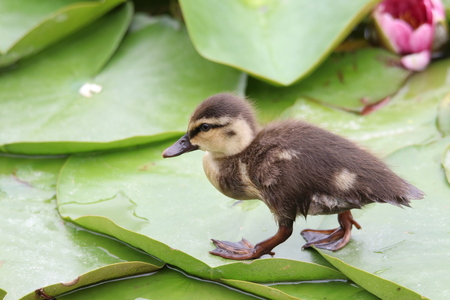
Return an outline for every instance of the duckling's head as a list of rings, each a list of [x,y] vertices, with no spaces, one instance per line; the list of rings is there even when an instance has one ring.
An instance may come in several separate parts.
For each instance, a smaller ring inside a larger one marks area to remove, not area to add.
[[[175,156],[198,149],[209,152],[216,157],[224,157],[237,154],[244,150],[254,139],[258,131],[258,127],[253,108],[249,102],[232,94],[226,93],[221,93],[210,97],[201,103],[195,110],[190,119],[187,133],[174,144],[163,152],[163,157],[171,157]]]

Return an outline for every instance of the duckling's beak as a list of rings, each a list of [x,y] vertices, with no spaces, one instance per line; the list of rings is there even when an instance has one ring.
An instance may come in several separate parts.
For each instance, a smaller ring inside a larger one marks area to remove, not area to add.
[[[191,144],[188,134],[185,134],[176,142],[171,146],[169,148],[165,149],[162,155],[164,158],[173,157],[198,149],[198,146],[194,145]]]

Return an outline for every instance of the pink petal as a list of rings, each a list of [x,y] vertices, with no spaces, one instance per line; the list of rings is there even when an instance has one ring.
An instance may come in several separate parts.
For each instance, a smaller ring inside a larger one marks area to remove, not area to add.
[[[420,52],[424,50],[431,49],[432,42],[434,33],[434,30],[432,26],[428,24],[423,24],[417,28],[412,34],[409,41],[410,51],[411,53],[415,53]]]
[[[433,5],[431,1],[429,0],[421,0],[422,4],[421,9],[422,9],[425,16],[424,16],[425,18],[422,23],[433,24]]]
[[[405,53],[410,52],[410,38],[413,33],[413,29],[409,24],[404,21],[400,19],[393,19],[389,31],[386,32],[387,37],[392,41],[390,42],[397,46],[397,53]]]
[[[388,20],[393,18],[390,15],[381,13],[381,3],[373,13],[373,18],[375,22],[376,30],[378,34],[379,41],[384,47],[393,52],[399,53],[398,52],[398,46],[392,43],[393,42],[387,38],[386,33],[386,27],[389,28],[390,24],[390,20]]]
[[[378,20],[377,20],[383,33],[386,37],[395,52],[400,53],[408,53],[410,48],[409,43],[410,37],[413,31],[411,26],[402,20],[398,19],[394,19],[391,15],[383,13],[379,15]],[[376,13],[374,17],[377,17]]]
[[[424,50],[424,51],[417,53],[412,54],[403,56],[401,59],[401,61],[404,67],[410,70],[415,71],[421,71],[425,69],[429,63],[431,58],[431,55],[429,50]]]
[[[433,20],[435,23],[442,20],[445,20],[445,9],[443,4],[441,0],[431,0],[432,10],[433,16]]]

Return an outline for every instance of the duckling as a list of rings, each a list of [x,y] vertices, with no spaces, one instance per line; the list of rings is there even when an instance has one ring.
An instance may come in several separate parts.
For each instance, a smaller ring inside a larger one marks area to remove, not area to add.
[[[214,187],[227,196],[238,200],[259,199],[265,203],[274,215],[278,230],[275,235],[253,246],[246,238],[236,243],[211,239],[217,248],[209,253],[225,258],[237,260],[255,259],[267,254],[274,255],[273,248],[287,240],[293,232],[293,224],[297,216],[338,214],[339,227],[331,230],[318,230],[306,229],[300,232],[307,242],[302,249],[312,246],[333,251],[343,248],[350,240],[352,227],[362,228],[352,217],[350,209],[359,209],[370,203],[388,203],[398,206],[409,206],[410,200],[423,198],[424,193],[395,174],[378,158],[347,139],[300,120],[289,120],[274,122],[262,127],[257,123],[252,105],[246,100],[229,93],[221,93],[210,97],[199,105],[190,118],[187,133],[162,153],[164,158],[176,156],[199,149],[205,151],[203,162],[205,174]]]

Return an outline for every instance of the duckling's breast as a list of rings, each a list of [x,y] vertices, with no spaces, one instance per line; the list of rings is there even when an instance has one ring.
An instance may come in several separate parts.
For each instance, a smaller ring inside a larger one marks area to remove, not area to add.
[[[206,176],[215,188],[225,195],[232,198],[240,200],[262,199],[261,193],[253,183],[250,178],[248,172],[248,168],[246,164],[242,162],[240,158],[236,157],[215,158],[210,152],[206,152],[203,159],[203,165]]]

